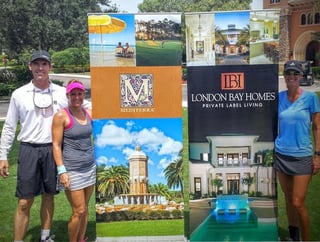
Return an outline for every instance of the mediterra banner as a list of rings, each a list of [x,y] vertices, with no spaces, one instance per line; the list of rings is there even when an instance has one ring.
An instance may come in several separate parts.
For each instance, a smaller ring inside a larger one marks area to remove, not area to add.
[[[173,241],[184,240],[183,162],[182,153],[183,146],[182,133],[181,57],[182,53],[181,28],[181,14],[89,14],[88,19],[90,56],[91,88],[93,112],[93,133],[96,163],[97,167],[96,200],[95,210],[96,214],[96,229],[97,241]]]
[[[252,11],[201,13],[189,13],[185,15],[186,27],[186,44],[188,87],[189,187],[189,218],[185,219],[188,230],[187,236],[190,241],[278,241],[276,179],[272,168],[274,141],[277,131],[277,125],[279,38],[279,11],[271,11]]]

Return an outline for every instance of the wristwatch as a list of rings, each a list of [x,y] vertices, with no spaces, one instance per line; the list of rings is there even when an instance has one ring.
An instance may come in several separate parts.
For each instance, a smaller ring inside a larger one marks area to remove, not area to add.
[[[320,156],[320,151],[315,151],[314,153],[315,155]]]

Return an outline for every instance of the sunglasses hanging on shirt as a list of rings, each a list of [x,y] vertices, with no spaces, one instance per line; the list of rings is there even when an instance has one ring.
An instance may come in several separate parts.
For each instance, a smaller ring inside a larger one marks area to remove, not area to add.
[[[53,98],[52,93],[49,89],[45,91],[38,91],[34,90],[33,93],[33,98],[34,106],[42,110],[43,115],[45,115],[47,109],[51,108],[53,104]]]

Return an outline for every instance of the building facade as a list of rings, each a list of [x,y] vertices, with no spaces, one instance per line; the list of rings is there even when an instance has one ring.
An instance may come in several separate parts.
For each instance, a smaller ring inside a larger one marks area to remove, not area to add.
[[[191,158],[197,154],[201,155],[200,160],[191,160],[189,164],[190,177],[190,192],[193,193],[195,198],[211,196],[214,194],[241,194],[245,193],[250,194],[258,194],[266,196],[275,196],[276,192],[275,185],[275,175],[271,166],[266,166],[263,161],[268,152],[273,150],[273,142],[259,142],[259,136],[251,136],[231,135],[225,136],[221,135],[219,136],[207,136],[208,143],[194,144],[189,150]]]
[[[284,62],[290,59],[294,59],[302,61],[312,61],[312,66],[320,66],[320,41],[314,38],[314,33],[320,32],[320,0],[263,0],[263,9],[281,9],[280,14],[280,47],[279,45],[280,53],[280,62]]]

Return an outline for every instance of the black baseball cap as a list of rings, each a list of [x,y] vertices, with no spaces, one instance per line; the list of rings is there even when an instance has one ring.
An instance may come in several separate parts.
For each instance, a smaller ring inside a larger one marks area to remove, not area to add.
[[[297,71],[301,73],[303,72],[302,65],[300,61],[292,60],[288,61],[284,64],[284,72],[286,72],[292,70]]]
[[[51,57],[49,53],[47,51],[43,50],[37,50],[39,51],[34,51],[31,57],[30,62],[32,62],[38,59],[43,59],[49,62],[50,64],[51,62]]]

